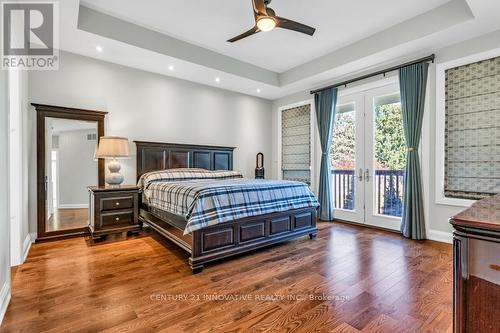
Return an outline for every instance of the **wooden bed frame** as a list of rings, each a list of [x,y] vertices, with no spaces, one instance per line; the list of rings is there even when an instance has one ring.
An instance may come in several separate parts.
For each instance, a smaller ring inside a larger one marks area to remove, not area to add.
[[[249,217],[200,229],[189,235],[183,235],[183,219],[173,214],[163,214],[161,218],[151,212],[146,205],[141,205],[140,220],[179,246],[190,254],[189,264],[194,274],[201,272],[206,263],[243,253],[307,235],[312,239],[317,235],[318,230],[316,226],[316,208],[301,209]],[[233,147],[206,146],[136,141],[137,150],[137,180],[145,173],[152,171],[175,168],[202,168],[212,170],[233,170]]]

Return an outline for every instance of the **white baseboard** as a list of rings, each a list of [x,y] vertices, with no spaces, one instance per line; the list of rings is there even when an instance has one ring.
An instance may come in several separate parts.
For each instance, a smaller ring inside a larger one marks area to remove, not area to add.
[[[7,282],[5,282],[0,291],[0,325],[1,325],[9,304],[11,296],[10,284],[7,280]]]
[[[25,239],[23,243],[23,256],[22,263],[24,263],[25,262],[32,244],[34,240],[32,239],[31,234],[28,234]]]
[[[440,242],[452,244],[453,240],[453,234],[450,232],[446,232],[437,230],[433,230],[431,229],[427,231],[427,239]]]
[[[61,209],[86,209],[88,208],[88,204],[59,204],[58,208]]]

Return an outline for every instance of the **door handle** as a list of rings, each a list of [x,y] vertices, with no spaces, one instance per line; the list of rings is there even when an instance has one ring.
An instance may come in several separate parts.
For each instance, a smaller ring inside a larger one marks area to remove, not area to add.
[[[360,182],[363,181],[363,172],[362,168],[359,169],[358,178]]]
[[[370,180],[370,170],[367,168],[365,171],[365,178],[366,182],[369,182]]]

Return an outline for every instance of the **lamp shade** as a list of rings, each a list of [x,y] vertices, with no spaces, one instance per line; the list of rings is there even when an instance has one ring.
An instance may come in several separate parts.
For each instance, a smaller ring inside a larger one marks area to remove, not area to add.
[[[125,158],[130,156],[128,139],[121,137],[104,136],[100,138],[97,151],[96,158]]]

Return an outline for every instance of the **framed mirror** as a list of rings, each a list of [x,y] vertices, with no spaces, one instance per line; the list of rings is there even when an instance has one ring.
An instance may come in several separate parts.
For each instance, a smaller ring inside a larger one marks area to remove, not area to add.
[[[95,158],[97,144],[100,137],[104,136],[104,120],[106,112],[61,107],[38,104],[33,104],[37,113],[37,196],[38,230],[37,241],[47,240],[88,234],[88,215],[89,203],[87,186],[104,185],[104,160]]]

